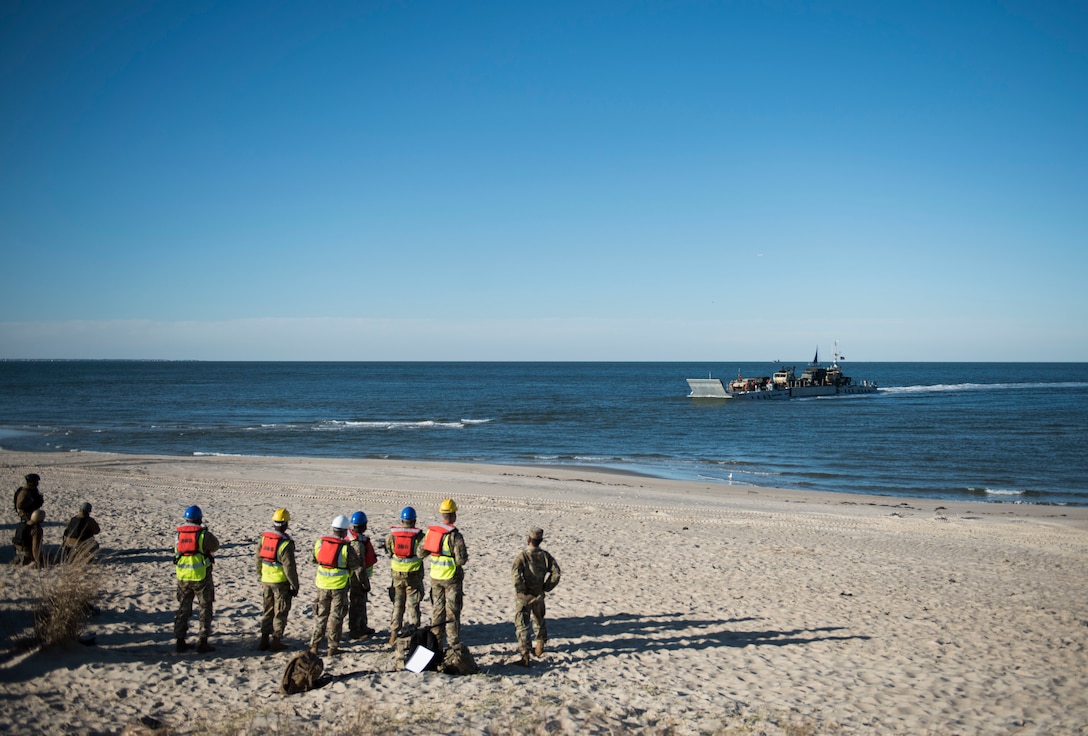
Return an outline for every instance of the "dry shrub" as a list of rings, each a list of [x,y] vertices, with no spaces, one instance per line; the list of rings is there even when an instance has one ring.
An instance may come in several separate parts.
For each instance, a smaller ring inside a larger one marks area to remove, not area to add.
[[[93,551],[82,547],[55,568],[56,574],[43,581],[41,598],[34,611],[34,629],[36,637],[43,647],[63,641],[76,639],[82,631],[86,621],[93,610],[93,603],[101,589],[101,567],[93,562]]]

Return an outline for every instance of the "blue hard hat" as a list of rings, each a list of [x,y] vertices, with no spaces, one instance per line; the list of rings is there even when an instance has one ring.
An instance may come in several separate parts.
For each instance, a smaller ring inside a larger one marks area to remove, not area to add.
[[[417,518],[416,511],[413,507],[407,506],[401,511],[400,518],[406,521],[413,521]]]
[[[366,514],[362,511],[355,511],[352,515],[350,519],[350,524],[354,526],[365,526],[368,522]]]
[[[185,509],[184,514],[184,519],[190,521],[202,521],[202,512],[199,506],[193,505]]]

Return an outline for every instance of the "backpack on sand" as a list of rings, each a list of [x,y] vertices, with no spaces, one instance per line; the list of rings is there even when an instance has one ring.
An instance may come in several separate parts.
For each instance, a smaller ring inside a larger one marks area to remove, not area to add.
[[[455,675],[470,675],[479,673],[480,670],[467,647],[459,643],[449,648],[446,653],[441,666],[441,671],[446,674]]]
[[[322,659],[311,651],[307,650],[294,656],[288,663],[281,682],[281,692],[286,695],[308,691],[318,686],[324,667]]]

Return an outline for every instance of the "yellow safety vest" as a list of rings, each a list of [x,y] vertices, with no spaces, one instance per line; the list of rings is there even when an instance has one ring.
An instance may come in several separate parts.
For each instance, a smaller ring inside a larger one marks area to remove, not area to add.
[[[208,556],[203,553],[204,545],[204,528],[197,525],[182,525],[177,528],[175,551],[176,576],[179,581],[192,582],[198,582],[205,579],[210,562]]]

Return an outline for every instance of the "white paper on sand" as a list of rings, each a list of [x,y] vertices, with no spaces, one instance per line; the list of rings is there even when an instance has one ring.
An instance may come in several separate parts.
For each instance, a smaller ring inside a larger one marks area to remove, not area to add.
[[[436,653],[428,648],[418,645],[409,658],[406,664],[406,669],[416,673],[420,673],[430,664]]]

